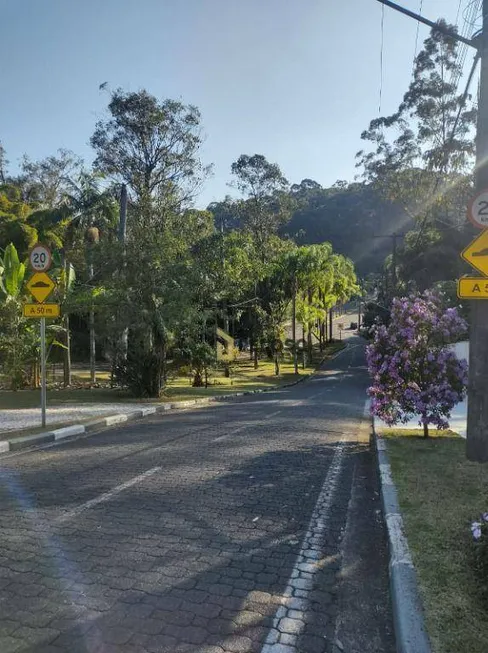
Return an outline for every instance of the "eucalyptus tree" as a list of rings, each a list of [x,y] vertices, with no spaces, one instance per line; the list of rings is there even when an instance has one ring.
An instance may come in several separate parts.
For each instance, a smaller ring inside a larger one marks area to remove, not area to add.
[[[474,129],[476,118],[476,104],[469,92],[458,92],[457,81],[461,75],[458,53],[459,44],[453,37],[433,29],[416,58],[412,80],[396,112],[390,116],[373,119],[361,138],[373,146],[371,150],[358,152],[358,166],[363,167],[365,178],[373,183],[389,199],[401,204],[407,216],[416,222],[414,238],[410,239],[405,250],[406,271],[409,267],[408,260],[422,259],[422,251],[432,241],[434,229],[440,241],[452,230],[462,232],[466,205],[472,184],[469,173],[472,168],[474,153]],[[419,268],[426,264],[421,283],[430,275],[436,277],[437,260],[420,260],[414,267]]]

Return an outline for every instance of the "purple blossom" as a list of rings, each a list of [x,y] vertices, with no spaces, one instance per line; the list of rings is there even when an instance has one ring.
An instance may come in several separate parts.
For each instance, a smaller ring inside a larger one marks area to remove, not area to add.
[[[401,422],[407,422],[413,415],[418,415],[420,424],[433,424],[440,428],[447,428],[451,410],[465,396],[467,381],[467,363],[458,359],[448,345],[466,334],[467,325],[454,308],[443,310],[440,301],[433,293],[428,292],[421,295],[393,300],[390,325],[388,329],[383,325],[376,328],[374,341],[367,349],[367,361],[373,383],[369,390],[372,413],[392,425]]]
[[[471,530],[473,537],[476,541],[480,539],[482,534],[481,527],[481,523],[479,522],[473,522],[471,525]]]

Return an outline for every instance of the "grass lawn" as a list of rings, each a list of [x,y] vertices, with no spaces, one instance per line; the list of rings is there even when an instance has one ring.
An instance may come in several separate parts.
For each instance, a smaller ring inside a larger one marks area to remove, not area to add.
[[[226,378],[220,370],[214,371],[209,377],[209,384],[207,388],[192,388],[189,377],[177,377],[170,380],[164,394],[160,399],[162,403],[169,401],[174,402],[192,398],[209,397],[236,392],[275,387],[289,383],[311,373],[324,357],[332,355],[344,347],[343,342],[334,342],[327,346],[323,354],[317,350],[310,365],[304,369],[299,365],[299,374],[295,376],[292,361],[284,361],[281,366],[281,372],[279,376],[274,375],[274,363],[270,361],[260,361],[258,369],[254,369],[253,362],[246,358],[241,358],[232,365],[232,373],[230,378]],[[126,391],[108,387],[88,388],[89,371],[76,369],[73,374],[73,382],[84,387],[53,389],[48,387],[47,400],[49,406],[59,406],[69,404],[134,402],[153,403],[159,401],[155,399],[142,400],[135,399]],[[0,389],[0,409],[10,409],[33,408],[39,406],[40,390],[25,390],[14,392]],[[109,373],[105,371],[97,375],[97,380],[107,383],[109,379]]]
[[[420,430],[395,430],[382,433],[386,438],[393,476],[397,487],[408,540],[418,575],[420,590],[426,611],[426,623],[435,653],[486,653],[488,649],[488,606],[482,604],[476,586],[476,579],[470,563],[471,534],[470,522],[488,509],[488,465],[467,462],[465,455],[465,441],[450,431],[440,432],[432,431],[431,438],[423,440]]]

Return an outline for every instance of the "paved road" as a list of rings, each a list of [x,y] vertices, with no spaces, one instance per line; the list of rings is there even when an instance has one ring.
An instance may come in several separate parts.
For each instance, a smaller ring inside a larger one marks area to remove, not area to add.
[[[375,478],[368,445],[359,441],[369,433],[364,413],[366,378],[362,345],[352,337],[349,348],[328,364],[318,376],[293,388],[221,403],[209,408],[159,416],[41,451],[5,455],[0,458],[0,529],[0,651],[30,653],[184,653],[338,653],[392,653],[391,619],[387,589],[386,553]]]

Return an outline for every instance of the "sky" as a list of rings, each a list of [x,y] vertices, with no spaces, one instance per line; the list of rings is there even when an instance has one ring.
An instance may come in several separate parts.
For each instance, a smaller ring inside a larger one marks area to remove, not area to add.
[[[13,174],[23,153],[35,160],[55,153],[58,148],[69,148],[89,162],[94,158],[89,143],[96,121],[104,117],[110,95],[98,88],[105,81],[109,89],[146,90],[159,98],[174,98],[197,106],[201,110],[204,141],[201,154],[204,164],[213,163],[213,175],[206,183],[196,203],[200,208],[235,192],[229,186],[231,165],[242,154],[260,153],[279,165],[291,184],[310,177],[326,187],[341,179],[352,181],[357,173],[354,154],[362,147],[361,133],[378,114],[382,78],[381,114],[394,112],[410,82],[418,23],[386,7],[383,14],[378,0],[0,0],[2,35],[0,39],[0,75],[2,86],[0,105],[0,136]],[[435,20],[441,16],[463,28],[463,16],[471,0],[423,0],[423,15]],[[402,5],[418,13],[421,0],[403,0]],[[429,27],[419,26],[418,48],[428,35]],[[383,66],[379,65],[383,32]]]

